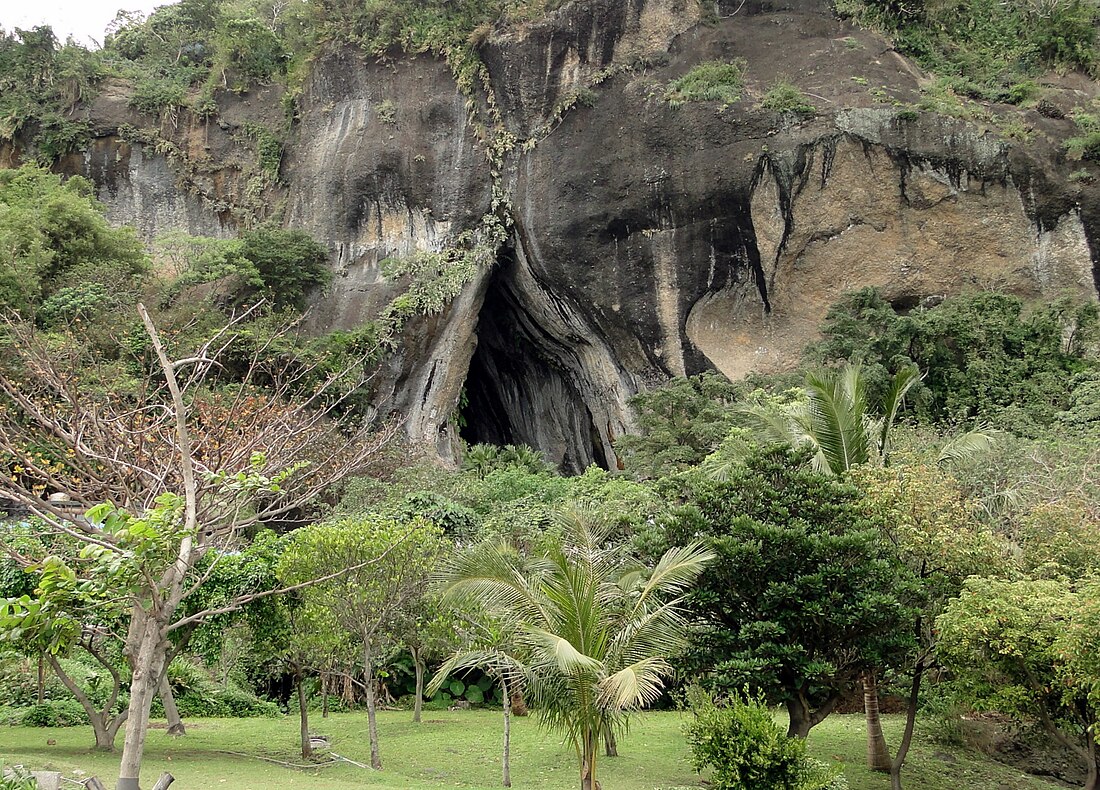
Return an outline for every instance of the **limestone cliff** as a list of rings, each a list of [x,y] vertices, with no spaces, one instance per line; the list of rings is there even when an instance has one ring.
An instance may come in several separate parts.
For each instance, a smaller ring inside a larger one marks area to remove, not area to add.
[[[250,180],[234,125],[276,110],[279,96],[253,95],[225,103],[221,128],[185,118],[159,141],[126,139],[121,101],[106,95],[92,111],[100,136],[83,158],[65,164],[94,178],[115,219],[136,224],[149,237],[171,227],[216,235],[247,216],[281,210],[285,224],[306,229],[332,248],[335,285],[315,300],[311,321],[318,330],[354,326],[376,314],[403,286],[386,280],[379,265],[384,258],[443,249],[493,210],[505,212],[512,225],[494,267],[477,272],[446,312],[410,323],[377,394],[378,408],[403,412],[409,434],[453,458],[460,398],[468,440],[531,443],[567,469],[616,464],[612,443],[631,426],[626,398],[669,377],[715,368],[732,377],[793,364],[830,304],[848,289],[875,284],[900,307],[965,289],[996,288],[1029,297],[1069,291],[1095,299],[1100,278],[1100,188],[1066,179],[1081,164],[1066,162],[1057,143],[1069,123],[1029,114],[1036,135],[1027,143],[1010,142],[989,127],[906,109],[925,77],[874,34],[857,30],[815,0],[718,2],[716,20],[703,24],[697,0],[575,0],[541,21],[495,29],[480,47],[500,116],[493,129],[484,96],[464,96],[442,60],[396,53],[382,62],[342,48],[315,61],[277,184]],[[672,108],[662,97],[668,82],[704,60],[745,58],[748,82],[745,99],[725,109],[708,102]],[[761,93],[784,73],[817,104],[818,116],[802,121],[758,109]],[[493,149],[493,137],[515,143]]]

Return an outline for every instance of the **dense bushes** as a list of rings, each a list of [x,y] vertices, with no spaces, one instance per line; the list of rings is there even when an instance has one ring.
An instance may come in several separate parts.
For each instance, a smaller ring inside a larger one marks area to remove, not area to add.
[[[1098,368],[1095,355],[1100,335],[1100,312],[1095,304],[1060,301],[1025,311],[1022,301],[1014,297],[995,293],[977,293],[950,298],[938,306],[899,312],[874,289],[865,289],[847,296],[830,310],[822,328],[823,340],[809,351],[810,359],[826,362],[846,360],[861,363],[872,385],[871,400],[883,393],[889,377],[902,368],[914,364],[926,375],[911,399],[919,415],[934,421],[988,420],[1025,434],[1054,423],[1062,412],[1077,402],[1074,390],[1088,381],[1074,376]]]
[[[67,180],[32,165],[13,170],[0,170],[0,307],[29,312],[48,302],[44,319],[73,318],[108,308],[136,290],[147,267],[145,253],[132,227],[114,228],[108,224],[101,205],[93,197],[93,184],[78,176]]]
[[[26,709],[20,720],[21,726],[36,727],[65,727],[85,725],[89,724],[87,714],[79,703],[74,700],[52,700],[41,703],[37,703]]]

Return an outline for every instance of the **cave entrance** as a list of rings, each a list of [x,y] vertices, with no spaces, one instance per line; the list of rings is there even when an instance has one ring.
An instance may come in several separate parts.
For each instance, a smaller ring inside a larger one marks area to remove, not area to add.
[[[478,319],[478,342],[465,385],[465,396],[460,412],[460,436],[470,444],[526,444],[536,449],[565,473],[579,473],[593,463],[608,468],[602,441],[577,383],[585,375],[576,346],[584,341],[560,329],[560,321],[554,321],[554,306],[540,289],[529,286],[533,278],[518,276],[521,264],[513,247],[502,249]]]

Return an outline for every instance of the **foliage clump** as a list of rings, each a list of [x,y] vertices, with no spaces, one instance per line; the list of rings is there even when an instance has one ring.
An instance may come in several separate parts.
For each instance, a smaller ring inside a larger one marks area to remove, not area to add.
[[[816,108],[797,87],[787,80],[781,79],[775,82],[765,94],[761,102],[761,108],[783,114],[789,114],[805,118],[813,117],[818,112]]]
[[[1066,140],[1064,144],[1067,154],[1071,159],[1100,160],[1100,102],[1094,102],[1090,108],[1076,108],[1070,116],[1076,125],[1077,133]]]
[[[892,33],[900,51],[915,58],[921,65],[947,80],[953,90],[966,97],[1017,104],[1032,99],[1034,78],[1047,68],[1074,69],[1094,73],[1100,60],[1097,37],[1100,8],[1094,0],[1060,0],[1048,3],[1002,2],[995,0],[964,0],[954,3],[936,3],[923,0],[840,0],[838,10],[864,24]]]
[[[744,84],[745,61],[736,60],[731,62],[711,61],[703,63],[693,68],[686,74],[670,82],[664,94],[665,101],[672,107],[678,107],[689,102],[705,102],[714,101],[721,102],[723,106],[735,103],[740,100]]]
[[[823,340],[809,351],[809,358],[826,362],[846,360],[863,364],[872,398],[887,390],[889,378],[899,370],[916,365],[924,374],[921,384],[912,391],[912,402],[918,415],[934,421],[982,419],[1027,435],[1054,423],[1062,412],[1071,406],[1074,390],[1083,380],[1074,377],[1097,368],[1096,350],[1100,332],[1100,311],[1095,304],[1061,300],[1026,311],[1020,298],[998,293],[973,293],[950,298],[937,305],[904,311],[896,308],[873,288],[852,293],[831,308],[822,327]]]
[[[762,694],[733,693],[720,706],[702,687],[694,686],[687,691],[693,717],[683,728],[691,751],[693,768],[700,772],[709,768],[708,784],[716,790],[842,790],[848,786],[843,778],[807,757],[806,740],[787,736],[776,722]]]
[[[149,266],[137,234],[130,227],[114,228],[107,222],[102,205],[95,198],[92,183],[78,176],[62,181],[61,177],[31,164],[18,169],[0,171],[0,307],[29,314],[43,307],[42,319],[47,322],[85,317],[119,304],[138,284]]]

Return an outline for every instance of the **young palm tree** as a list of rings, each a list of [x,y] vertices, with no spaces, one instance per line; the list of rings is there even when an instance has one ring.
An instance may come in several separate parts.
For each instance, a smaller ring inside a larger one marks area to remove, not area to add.
[[[523,558],[509,545],[485,544],[455,556],[440,576],[448,596],[469,596],[502,620],[515,624],[515,645],[523,666],[531,708],[548,729],[564,734],[576,749],[582,790],[597,790],[597,753],[602,733],[623,730],[628,714],[653,702],[660,695],[664,679],[673,672],[667,658],[684,644],[686,627],[681,597],[713,555],[696,545],[669,550],[652,569],[632,558],[626,546],[610,543],[611,526],[599,523],[584,511],[574,510],[563,514],[563,541],[541,557]]]

